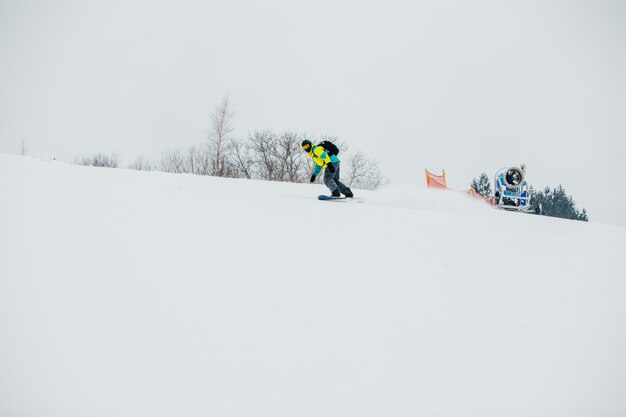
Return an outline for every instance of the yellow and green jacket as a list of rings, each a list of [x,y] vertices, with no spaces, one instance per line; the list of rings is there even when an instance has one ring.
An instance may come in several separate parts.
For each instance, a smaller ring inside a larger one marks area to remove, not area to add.
[[[335,163],[340,162],[339,158],[335,155],[329,155],[323,147],[317,145],[313,145],[308,155],[314,161],[316,165],[314,171],[314,175],[318,175],[323,168],[325,169],[328,163]]]

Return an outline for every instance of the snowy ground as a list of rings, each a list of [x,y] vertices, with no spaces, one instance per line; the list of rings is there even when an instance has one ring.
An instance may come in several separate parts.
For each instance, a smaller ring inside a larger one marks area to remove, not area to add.
[[[358,201],[321,202],[314,199],[325,187],[83,167],[0,154],[0,416],[84,417],[139,416],[551,416],[626,416],[626,228],[496,211],[459,193],[430,191],[419,187],[396,187],[373,193],[358,192]]]

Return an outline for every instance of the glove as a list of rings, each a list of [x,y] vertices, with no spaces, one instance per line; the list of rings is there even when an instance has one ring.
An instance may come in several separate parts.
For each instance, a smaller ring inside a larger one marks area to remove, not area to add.
[[[332,163],[328,163],[326,167],[326,169],[332,173],[336,172],[335,171],[335,168]]]
[[[310,179],[310,182],[312,183],[316,180],[316,176],[317,175],[313,174]]]

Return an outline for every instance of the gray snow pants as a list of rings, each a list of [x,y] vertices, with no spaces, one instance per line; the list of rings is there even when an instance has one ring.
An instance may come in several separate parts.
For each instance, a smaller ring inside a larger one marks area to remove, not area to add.
[[[332,163],[335,169],[335,173],[331,172],[327,169],[325,169],[324,176],[324,181],[325,185],[329,188],[331,192],[335,191],[337,188],[343,194],[349,191],[348,187],[340,181],[340,162]]]

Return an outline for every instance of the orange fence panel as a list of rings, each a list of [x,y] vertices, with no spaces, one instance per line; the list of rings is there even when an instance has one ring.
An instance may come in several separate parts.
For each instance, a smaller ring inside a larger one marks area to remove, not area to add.
[[[427,170],[425,170],[427,187],[432,188],[447,189],[446,181],[445,170],[442,171],[442,175],[437,175],[433,174]]]

